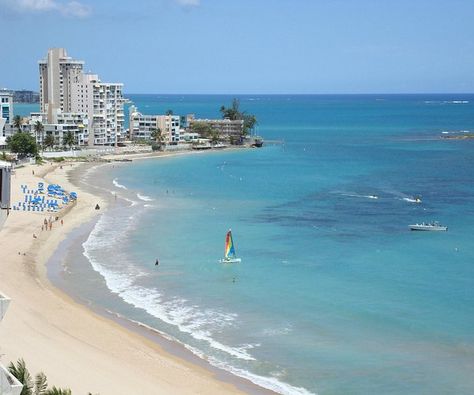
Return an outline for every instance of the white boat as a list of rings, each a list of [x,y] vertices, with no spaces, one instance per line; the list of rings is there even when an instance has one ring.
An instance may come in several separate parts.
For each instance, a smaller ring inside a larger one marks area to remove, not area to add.
[[[441,225],[437,222],[426,223],[424,222],[420,224],[416,223],[418,224],[409,225],[410,230],[415,231],[447,231],[449,227]]]
[[[230,228],[226,235],[225,244],[224,258],[219,261],[221,263],[240,263],[241,259],[236,257],[235,249],[233,241],[232,234]]]

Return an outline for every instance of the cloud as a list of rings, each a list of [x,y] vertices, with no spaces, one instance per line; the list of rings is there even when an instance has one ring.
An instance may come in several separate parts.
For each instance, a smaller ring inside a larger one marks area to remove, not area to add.
[[[0,6],[3,5],[14,11],[21,13],[48,12],[57,12],[65,16],[84,18],[91,14],[91,7],[78,1],[48,0],[0,0]]]
[[[175,0],[175,2],[179,5],[186,7],[196,7],[200,5],[200,0]]]

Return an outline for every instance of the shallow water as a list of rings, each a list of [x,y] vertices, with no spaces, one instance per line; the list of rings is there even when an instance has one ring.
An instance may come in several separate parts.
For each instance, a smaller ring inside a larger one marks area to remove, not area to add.
[[[258,116],[260,133],[267,139],[283,140],[282,144],[268,145],[262,149],[209,153],[135,162],[97,170],[87,178],[91,182],[100,182],[121,201],[102,216],[84,245],[84,253],[97,273],[94,277],[72,268],[68,277],[83,287],[86,299],[154,327],[185,344],[188,348],[219,366],[283,393],[357,394],[376,393],[473,393],[472,369],[474,364],[473,218],[474,182],[474,145],[472,141],[440,141],[442,131],[474,130],[474,95],[414,95],[410,96],[243,96],[240,107]],[[218,107],[231,101],[227,96],[133,96],[140,110],[149,113],[173,108],[176,114],[194,109],[199,117],[218,116]],[[227,228],[232,229],[241,265],[220,265]],[[433,219],[450,226],[447,233],[409,232],[408,224]],[[408,201],[419,194],[422,198],[421,204]],[[157,257],[161,266],[153,265]]]

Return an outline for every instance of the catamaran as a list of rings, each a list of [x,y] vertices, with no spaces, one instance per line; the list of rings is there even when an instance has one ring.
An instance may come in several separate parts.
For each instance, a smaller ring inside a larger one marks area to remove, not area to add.
[[[235,249],[233,241],[232,234],[230,228],[226,235],[225,241],[225,245],[224,258],[220,260],[220,263],[240,263],[241,259],[236,257]]]

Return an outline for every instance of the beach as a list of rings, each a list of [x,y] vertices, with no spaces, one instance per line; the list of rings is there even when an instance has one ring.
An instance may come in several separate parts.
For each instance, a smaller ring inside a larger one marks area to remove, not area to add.
[[[155,342],[127,329],[115,322],[91,311],[51,285],[46,272],[46,264],[59,244],[74,228],[93,219],[105,210],[107,203],[104,199],[79,189],[68,181],[68,172],[79,164],[47,164],[40,166],[28,166],[16,169],[12,178],[12,203],[23,199],[19,185],[35,186],[40,182],[61,184],[67,191],[77,191],[79,198],[75,204],[53,214],[52,230],[41,230],[44,218],[48,218],[50,214],[12,211],[0,231],[0,290],[12,299],[9,310],[0,328],[2,363],[6,364],[23,357],[32,375],[42,371],[47,375],[49,383],[70,389],[75,393],[126,394],[167,394],[174,393],[187,394],[204,393],[209,394],[242,393],[235,385],[216,378],[214,373],[209,370],[166,352]],[[100,210],[93,209],[97,203],[101,206]]]

